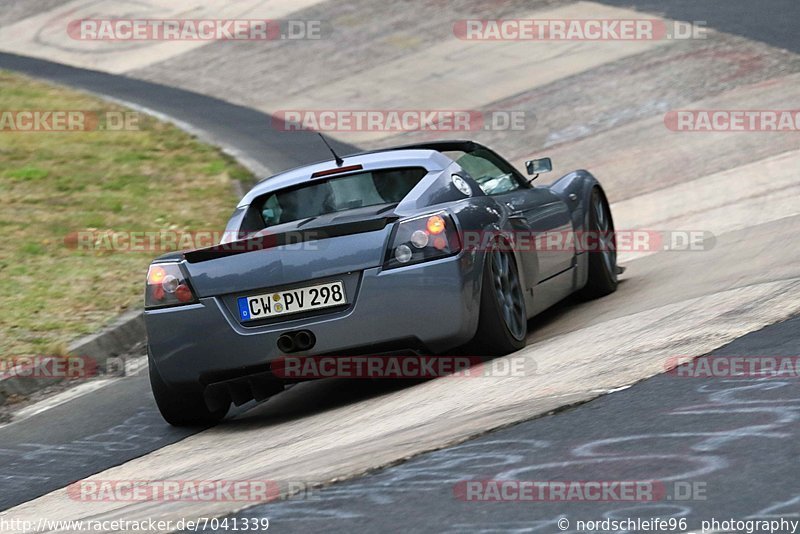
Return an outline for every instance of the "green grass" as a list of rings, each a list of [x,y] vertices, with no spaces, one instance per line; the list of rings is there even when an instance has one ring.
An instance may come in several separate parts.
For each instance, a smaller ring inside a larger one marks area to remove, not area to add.
[[[42,132],[0,132],[0,281],[0,355],[5,358],[61,350],[73,339],[100,329],[123,311],[140,308],[147,265],[158,252],[142,252],[77,250],[66,245],[65,238],[73,232],[92,230],[134,231],[183,230],[222,230],[236,200],[233,195],[231,179],[252,180],[250,174],[224,154],[174,127],[140,115],[136,131]],[[0,71],[0,110],[82,110],[99,112],[128,111],[87,95]]]

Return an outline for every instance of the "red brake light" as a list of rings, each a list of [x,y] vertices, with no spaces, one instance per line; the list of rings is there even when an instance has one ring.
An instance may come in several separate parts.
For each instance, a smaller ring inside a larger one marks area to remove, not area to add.
[[[158,302],[163,301],[163,300],[165,296],[165,292],[162,286],[160,285],[156,285],[153,289],[153,296]]]
[[[354,171],[363,169],[363,166],[359,164],[360,165],[353,165],[345,167],[341,167],[320,171],[313,173],[311,177],[314,178],[336,174]]]
[[[180,284],[175,291],[175,295],[179,301],[184,303],[189,302],[194,298],[190,288],[185,284]]]

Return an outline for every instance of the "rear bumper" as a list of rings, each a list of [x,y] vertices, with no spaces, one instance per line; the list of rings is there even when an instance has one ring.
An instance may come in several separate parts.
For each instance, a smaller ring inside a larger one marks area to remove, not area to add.
[[[243,327],[227,305],[229,296],[202,298],[199,303],[180,307],[144,311],[150,355],[161,376],[168,384],[179,387],[202,387],[214,382],[214,376],[240,376],[267,369],[270,362],[282,356],[276,345],[280,334],[301,329],[313,331],[317,344],[308,352],[292,353],[296,356],[360,352],[379,345],[382,351],[414,349],[434,354],[467,342],[476,332],[478,318],[482,260],[476,253],[462,253],[453,257],[386,271],[373,267],[359,274],[355,296],[348,294],[351,304],[347,309],[313,317],[288,320],[256,327]]]

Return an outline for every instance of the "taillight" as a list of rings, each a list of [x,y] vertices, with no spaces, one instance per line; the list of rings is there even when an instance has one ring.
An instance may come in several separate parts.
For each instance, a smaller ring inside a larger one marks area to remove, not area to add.
[[[441,234],[445,229],[445,222],[443,218],[439,215],[434,215],[429,217],[426,223],[426,227],[429,234],[436,235]]]
[[[192,303],[197,301],[195,296],[179,265],[175,263],[152,264],[148,270],[145,297],[145,308],[151,308],[169,306]]]
[[[449,215],[442,213],[437,213],[400,221],[397,226],[385,259],[384,268],[389,269],[453,255],[459,252],[461,247],[457,229],[453,220]]]

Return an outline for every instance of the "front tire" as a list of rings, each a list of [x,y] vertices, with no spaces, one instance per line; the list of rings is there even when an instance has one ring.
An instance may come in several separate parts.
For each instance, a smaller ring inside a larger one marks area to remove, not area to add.
[[[596,186],[592,192],[590,202],[588,228],[590,235],[594,234],[598,236],[597,242],[600,250],[587,252],[588,256],[588,278],[586,286],[579,293],[580,297],[589,300],[598,298],[607,295],[616,291],[618,285],[617,274],[617,263],[616,242],[613,221],[608,203],[604,195]]]
[[[154,397],[158,408],[163,418],[171,425],[179,427],[196,426],[201,426],[205,427],[214,425],[223,419],[229,409],[229,405],[224,408],[213,411],[209,410],[201,393],[182,392],[175,389],[166,384],[153,363],[151,358],[149,364],[149,376]]]
[[[478,328],[474,341],[477,349],[489,356],[502,355],[517,351],[524,347],[527,333],[527,318],[523,292],[514,256],[501,245],[496,245],[487,252],[488,260],[484,266]]]

